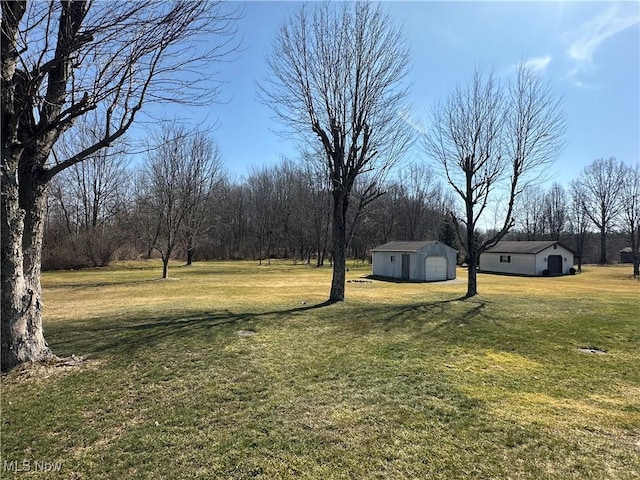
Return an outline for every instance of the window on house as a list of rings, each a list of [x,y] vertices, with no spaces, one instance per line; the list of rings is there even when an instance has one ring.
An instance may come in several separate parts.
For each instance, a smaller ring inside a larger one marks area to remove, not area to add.
[[[390,257],[390,261],[393,262],[395,262],[395,256],[391,255]]]
[[[511,256],[509,255],[501,255],[500,258],[500,263],[511,263]]]

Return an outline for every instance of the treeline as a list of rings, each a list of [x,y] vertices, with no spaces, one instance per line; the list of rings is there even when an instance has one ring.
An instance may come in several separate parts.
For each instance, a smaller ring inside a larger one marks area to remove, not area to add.
[[[49,192],[43,256],[43,269],[63,269],[104,266],[114,260],[160,257],[167,262],[171,258],[182,258],[188,263],[194,260],[230,259],[252,259],[262,263],[274,258],[287,258],[320,266],[331,259],[331,189],[320,163],[311,161],[295,162],[284,159],[276,165],[252,169],[244,178],[234,180],[225,174],[216,144],[200,133],[192,134],[182,130],[176,138],[174,130],[172,139],[179,138],[180,147],[161,139],[142,165],[135,168],[128,166],[124,154],[99,154],[68,169],[55,179]],[[362,185],[356,183],[348,217],[348,256],[366,261],[372,247],[393,239],[417,240],[437,237],[455,246],[455,234],[449,224],[447,212],[452,208],[452,200],[431,170],[424,166],[410,165],[398,173],[399,180],[390,180],[378,186],[379,194],[375,201],[363,206],[361,201],[365,196]]]
[[[286,258],[319,266],[331,260],[331,190],[320,164],[307,158],[299,163],[284,159],[276,165],[252,169],[244,178],[235,181],[225,174],[220,154],[214,142],[204,134],[189,132],[177,125],[156,137],[157,148],[152,149],[143,164],[132,169],[123,152],[100,153],[68,169],[55,179],[49,194],[42,266],[47,269],[65,269],[104,266],[115,260],[161,257],[167,265],[170,258],[179,258],[190,264],[193,260],[248,259],[268,263],[271,258]],[[603,262],[613,262],[618,261],[620,249],[631,246],[632,217],[624,214],[633,203],[625,193],[625,185],[638,175],[637,170],[614,159],[596,161],[565,189],[559,182],[545,187],[530,187],[520,196],[515,225],[506,239],[523,240],[559,240],[576,251],[583,263]],[[450,213],[455,207],[453,197],[427,164],[410,164],[379,187],[379,197],[364,207],[358,201],[364,196],[358,183],[349,210],[348,235],[348,256],[367,262],[372,247],[393,240],[439,240],[462,251]],[[460,263],[464,262],[464,251],[460,252]]]
[[[559,240],[577,252],[578,263],[598,263],[603,264],[620,261],[621,249],[628,249],[629,258],[633,260],[635,275],[638,275],[638,251],[640,239],[640,164],[630,165],[614,158],[595,160],[582,171],[578,177],[570,182],[567,189],[556,182],[547,189],[531,187],[526,189],[520,197],[519,210],[516,215],[516,224],[507,238],[515,240]]]

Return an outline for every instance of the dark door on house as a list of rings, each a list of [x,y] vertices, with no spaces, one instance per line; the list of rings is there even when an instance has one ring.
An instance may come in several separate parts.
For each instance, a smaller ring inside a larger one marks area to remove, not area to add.
[[[562,274],[562,256],[558,255],[550,255],[548,258],[548,269],[550,274]]]
[[[402,257],[402,279],[405,280],[409,280],[410,276],[410,255],[408,254],[403,254]]]

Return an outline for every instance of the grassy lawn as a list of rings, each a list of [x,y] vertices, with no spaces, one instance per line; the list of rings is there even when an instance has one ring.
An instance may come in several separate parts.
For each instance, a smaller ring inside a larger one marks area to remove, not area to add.
[[[323,307],[330,286],[331,270],[281,263],[268,267],[249,263],[200,263],[191,267],[171,266],[172,280],[159,280],[160,264],[137,262],[102,270],[45,273],[45,335],[55,354],[87,356],[80,366],[53,366],[13,372],[2,378],[2,478],[126,479],[130,478],[277,479],[640,479],[640,283],[630,277],[631,267],[585,267],[582,275],[553,278],[525,278],[479,274],[479,296],[469,301],[458,300],[466,290],[466,273],[459,269],[457,282],[414,284],[363,280],[370,268],[350,265],[347,302]]]

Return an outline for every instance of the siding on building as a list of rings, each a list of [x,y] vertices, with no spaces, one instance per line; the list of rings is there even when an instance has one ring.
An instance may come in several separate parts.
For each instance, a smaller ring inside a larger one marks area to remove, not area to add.
[[[559,274],[569,274],[574,264],[574,252],[558,242],[552,241],[529,242],[523,241],[505,241],[498,244],[484,253],[480,256],[480,271],[525,275],[543,275],[544,271],[550,269],[549,265],[553,263],[553,257],[559,257]]]
[[[483,253],[480,258],[480,270],[516,274],[535,275],[536,267],[536,262],[535,255],[531,254],[503,253]],[[501,262],[500,259],[505,256],[509,258],[510,262]]]
[[[434,256],[444,258],[446,262],[446,278],[438,278],[443,280],[456,278],[456,271],[457,251],[449,246],[436,241],[427,242],[390,242],[372,250],[373,275],[375,276],[416,281],[425,281],[433,278],[437,272],[426,273],[427,258]],[[408,278],[403,278],[403,255],[408,256],[409,260]]]

